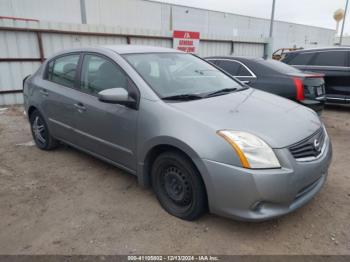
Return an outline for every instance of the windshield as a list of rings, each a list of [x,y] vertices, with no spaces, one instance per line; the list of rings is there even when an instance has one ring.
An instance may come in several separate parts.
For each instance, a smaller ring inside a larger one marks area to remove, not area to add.
[[[183,95],[204,95],[210,93],[216,92],[223,89],[237,89],[242,87],[238,83],[208,63],[190,54],[174,53],[149,53],[145,54],[130,54],[124,55],[125,58],[161,98]]]

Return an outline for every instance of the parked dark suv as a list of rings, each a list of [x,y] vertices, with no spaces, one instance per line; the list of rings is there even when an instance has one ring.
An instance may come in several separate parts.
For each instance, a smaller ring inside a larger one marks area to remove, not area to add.
[[[307,50],[300,50],[287,53],[282,62],[293,66],[303,71],[310,71],[324,74],[325,81],[326,99],[327,103],[350,104],[350,65],[349,63],[350,47],[334,47],[332,48],[327,48]]]

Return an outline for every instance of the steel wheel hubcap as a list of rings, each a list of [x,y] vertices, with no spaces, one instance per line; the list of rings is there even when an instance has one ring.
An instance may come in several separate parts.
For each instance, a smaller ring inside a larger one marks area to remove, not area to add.
[[[182,206],[186,206],[190,204],[192,200],[192,192],[190,184],[187,177],[176,167],[169,167],[164,171],[162,184],[163,184],[165,191],[169,198],[177,204]]]
[[[41,143],[44,144],[46,143],[45,134],[45,127],[41,120],[40,120],[39,116],[36,116],[33,123],[33,127],[32,127],[35,138]]]

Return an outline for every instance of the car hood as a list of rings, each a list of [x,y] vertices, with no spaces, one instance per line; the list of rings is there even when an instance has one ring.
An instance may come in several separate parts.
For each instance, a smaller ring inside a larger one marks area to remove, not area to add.
[[[316,132],[322,125],[320,119],[314,111],[294,102],[278,96],[251,88],[229,94],[199,100],[171,103],[169,105],[197,120],[216,130],[227,129],[249,132],[258,136],[266,142],[273,148],[284,148],[302,140]]]

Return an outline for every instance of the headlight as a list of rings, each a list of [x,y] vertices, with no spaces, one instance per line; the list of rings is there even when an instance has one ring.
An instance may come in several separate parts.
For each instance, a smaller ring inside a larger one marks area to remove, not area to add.
[[[263,140],[252,134],[246,132],[226,130],[221,130],[216,132],[225,139],[233,148],[236,152],[239,157],[243,167],[246,168],[258,169],[273,168],[280,168],[280,164],[276,156],[270,146],[267,145]]]

